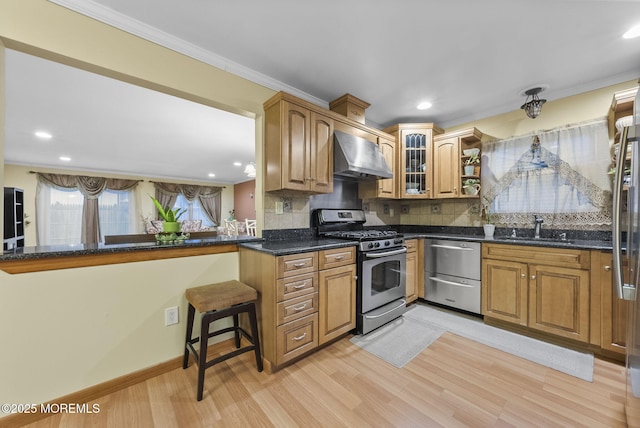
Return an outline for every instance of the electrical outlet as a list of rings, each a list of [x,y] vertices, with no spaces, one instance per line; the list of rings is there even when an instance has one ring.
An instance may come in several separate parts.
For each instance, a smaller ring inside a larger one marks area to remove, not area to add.
[[[179,308],[176,306],[172,307],[170,307],[165,309],[165,325],[168,326],[178,324],[179,320]]]
[[[290,199],[284,199],[282,200],[283,206],[283,212],[286,213],[291,213],[292,211],[292,200]]]
[[[275,213],[278,214],[283,214],[284,211],[283,206],[283,202],[281,201],[276,201],[275,204]]]
[[[434,214],[439,214],[441,211],[441,205],[439,204],[432,204],[431,207],[431,213]]]
[[[401,213],[404,214],[408,214],[410,209],[409,210],[409,205],[401,205]]]

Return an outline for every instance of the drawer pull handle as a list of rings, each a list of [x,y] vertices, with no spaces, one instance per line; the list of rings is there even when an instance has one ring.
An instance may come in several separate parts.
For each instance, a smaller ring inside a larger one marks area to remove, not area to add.
[[[300,268],[306,266],[306,263],[302,262],[303,263],[296,263],[292,265],[296,268]]]
[[[306,332],[304,333],[300,336],[292,338],[294,339],[292,340],[299,341],[305,338],[307,333]]]
[[[306,285],[306,283],[301,283],[292,287],[295,289],[300,289],[305,287]]]
[[[344,259],[344,256],[340,255],[341,256],[334,256],[334,260],[338,261]]]
[[[305,303],[300,306],[296,307],[293,308],[294,311],[300,311],[306,308],[307,306],[307,304]]]

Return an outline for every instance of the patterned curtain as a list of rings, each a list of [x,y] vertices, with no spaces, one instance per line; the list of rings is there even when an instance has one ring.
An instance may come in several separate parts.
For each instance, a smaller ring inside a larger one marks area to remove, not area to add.
[[[607,173],[611,160],[607,120],[601,119],[592,122],[573,125],[513,138],[483,143],[482,191],[483,203],[493,215],[496,223],[504,227],[532,227],[534,214],[542,217],[546,226],[559,229],[604,229],[610,227],[612,216],[611,178]]]

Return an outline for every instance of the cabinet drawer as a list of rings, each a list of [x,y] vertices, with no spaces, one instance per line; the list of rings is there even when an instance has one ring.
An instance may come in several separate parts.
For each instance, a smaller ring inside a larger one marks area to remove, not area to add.
[[[304,253],[277,257],[278,273],[278,278],[282,278],[301,274],[310,273],[317,270],[318,262],[318,252],[310,252]]]
[[[553,266],[567,267],[581,269],[590,269],[590,251],[586,250],[543,247],[534,246],[518,245],[483,244],[482,254],[484,258],[488,258],[542,264]]]
[[[347,248],[341,248],[329,250],[323,250],[319,252],[319,262],[321,270],[330,268],[352,264],[356,263],[355,256],[355,247],[351,247]]]
[[[286,324],[277,327],[277,339],[276,364],[280,365],[313,349],[318,346],[318,313],[314,314]]]
[[[318,293],[313,293],[311,294],[284,301],[277,304],[277,326],[297,319],[311,314],[318,311]]]
[[[405,241],[406,249],[407,247],[407,252],[413,252],[417,251],[418,241],[417,239],[410,239]]]
[[[299,275],[277,280],[277,302],[281,302],[285,300],[302,296],[318,291],[318,277],[316,272],[311,274]]]

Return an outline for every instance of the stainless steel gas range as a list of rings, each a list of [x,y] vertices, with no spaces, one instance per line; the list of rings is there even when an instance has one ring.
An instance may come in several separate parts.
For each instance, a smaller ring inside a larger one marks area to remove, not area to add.
[[[404,237],[393,230],[380,230],[364,229],[366,218],[363,210],[321,209],[314,212],[315,222],[320,237],[358,241],[357,252],[357,297],[356,301],[357,317],[356,327],[358,334],[366,334],[400,316],[406,311],[406,249]]]

